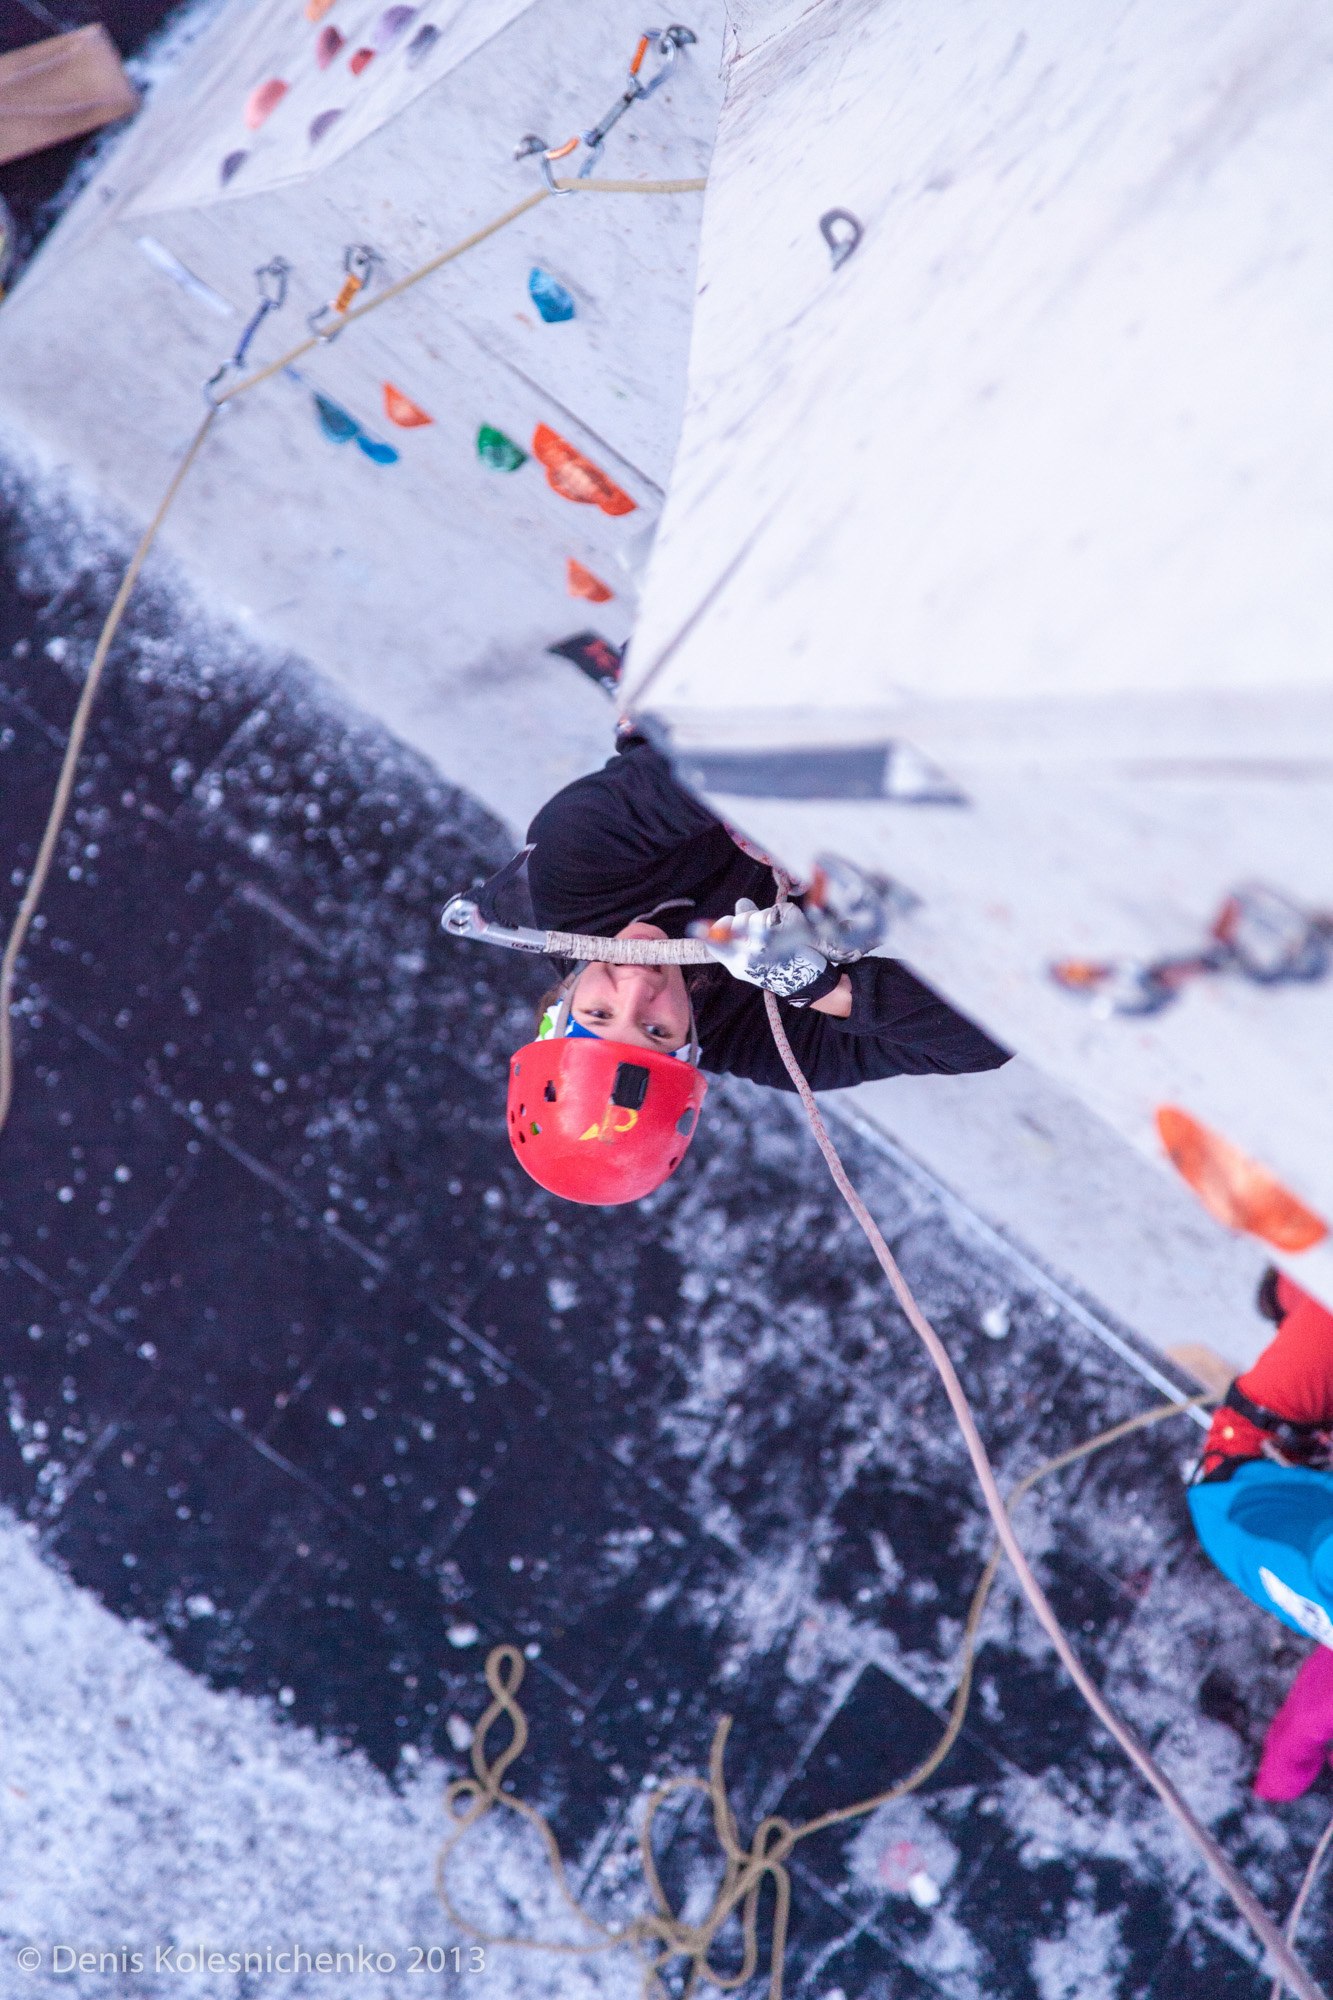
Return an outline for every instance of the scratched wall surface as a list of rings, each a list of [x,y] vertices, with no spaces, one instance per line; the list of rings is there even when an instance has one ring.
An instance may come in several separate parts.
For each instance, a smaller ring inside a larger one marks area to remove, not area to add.
[[[554,202],[263,390],[215,430],[162,545],[208,599],[264,646],[290,646],[519,832],[549,792],[605,755],[610,709],[601,690],[548,648],[584,632],[615,646],[633,632],[684,398],[700,199]],[[260,261],[279,253],[293,261],[290,306],[259,335],[258,356],[291,341],[335,286],[345,247],[364,240],[384,255],[379,285],[534,184],[508,154],[519,134],[572,132],[612,103],[639,22],[621,8],[421,9],[353,76],[350,56],[376,43],[383,17],[342,0],[315,24],[293,9],[196,0],[136,65],[147,99],[138,120],[85,153],[76,180],[90,180],[0,313],[0,416],[19,458],[128,524],[146,519],[197,417],[199,383],[236,339]],[[1224,1233],[1081,1102],[1078,1091],[1018,1063],[998,1077],[925,1097],[911,1084],[866,1095],[864,1112],[997,1224],[1160,1346],[1203,1341],[1238,1364],[1252,1358],[1254,1330],[1241,1300],[1262,1254]],[[754,450],[788,421],[785,388],[754,398],[760,429],[712,434],[707,403],[730,410],[730,376],[772,388],[787,365],[777,330],[828,292],[827,257],[799,197],[783,210],[803,257],[797,295],[784,254],[751,264],[729,250],[730,167],[714,191],[725,254],[701,295],[691,439],[680,475],[690,493],[702,468],[735,495],[708,546],[671,554],[641,638],[650,647],[662,612],[688,608],[755,503]],[[607,172],[692,174],[708,167],[720,93],[718,56],[743,79],[809,9],[733,11],[727,40],[713,3],[686,13],[698,37],[665,87],[615,128],[604,159]],[[535,458],[510,472],[477,457],[482,423],[528,449],[540,422],[577,444],[637,505],[614,517],[553,492]],[[755,217],[798,158],[829,183],[820,201],[847,198],[840,153],[808,142],[799,90],[774,173],[761,159]],[[978,873],[936,816],[922,830],[947,913]],[[534,264],[570,290],[574,319],[543,322],[527,285]],[[743,634],[716,665],[719,691],[756,658],[781,659]],[[243,119],[249,91],[267,79],[292,86],[253,132]],[[386,382],[434,420],[404,429],[387,415]],[[95,360],[67,368],[70,324],[97,328]],[[898,950],[932,953],[933,895]],[[999,978],[966,996],[983,1021],[1010,991]],[[735,318],[735,353],[716,351],[715,299]],[[877,54],[850,16],[848,75]],[[338,98],[346,115],[313,143],[310,124]],[[340,443],[320,424],[315,393],[333,402]],[[820,808],[820,838],[845,838],[837,813]],[[599,601],[569,595],[572,562]],[[320,69],[321,37],[336,30],[343,45]],[[399,451],[389,466],[367,457],[362,442]],[[773,839],[795,840],[800,816],[788,814]],[[442,29],[419,62],[412,52],[430,27]],[[1183,904],[1174,942],[1195,920]],[[1290,1014],[1292,995],[1261,997]]]
[[[693,301],[700,195],[556,198],[271,383],[221,424],[164,537],[202,590],[271,643],[293,646],[499,810],[525,820],[552,790],[597,760],[606,729],[604,694],[544,649],[589,629],[618,648],[628,635],[678,432]],[[425,7],[385,40],[388,11],[339,0],[315,24],[297,7],[235,0],[200,15],[133,126],[99,158],[97,169],[0,314],[0,421],[28,451],[137,519],[150,513],[202,409],[200,386],[234,345],[255,298],[254,269],[276,255],[292,264],[289,304],[257,341],[252,358],[265,361],[305,337],[307,316],[338,292],[348,246],[366,244],[380,256],[370,296],[542,186],[536,162],[512,157],[525,133],[557,143],[593,124],[618,98],[643,24],[620,0]],[[630,111],[608,139],[600,171],[634,180],[706,173],[720,96],[721,2],[701,0],[689,22],[698,38],[653,97]],[[625,497],[616,514],[554,489],[533,445],[540,425],[578,449]],[[56,359],[96,303],[97,365],[73,371]],[[574,316],[544,320],[529,288],[534,268],[566,289]],[[244,122],[250,92],[266,80],[291,86],[254,132]],[[318,36],[336,27],[345,45],[328,69],[317,67]],[[570,592],[571,560],[600,585],[597,601]],[[345,118],[312,143],[311,122],[342,99]],[[480,454],[481,430],[499,432],[521,455]],[[357,75],[349,59],[380,34],[382,45]],[[418,63],[412,46],[427,27],[440,32]]]
[[[1332,574],[1333,404],[1321,340],[1333,303],[1333,221],[1311,194],[1333,165],[1333,30],[1319,5],[1124,4],[1089,17],[1037,0],[985,12],[827,0],[778,11],[742,9],[728,40],[727,91],[706,211],[687,417],[632,657],[631,701],[691,759],[699,753],[900,742],[945,781],[865,803],[831,793],[810,803],[712,779],[725,812],[800,867],[822,846],[882,865],[922,898],[897,941],[943,988],[1145,1150],[1155,1153],[1154,1108],[1179,1102],[1273,1169],[1326,1220],[1333,1217],[1329,1154],[1333,982],[1262,989],[1233,977],[1198,983],[1160,1016],[1103,1021],[1048,980],[1053,960],[1151,959],[1199,949],[1228,891],[1257,878],[1315,912],[1333,908]],[[863,242],[836,271],[817,224],[834,207],[860,218]],[[1333,1298],[1333,1252],[1327,1240],[1290,1267]]]
[[[23,1867],[0,1903],[5,1945],[65,1938],[344,1941],[455,1941],[429,1898],[439,1780],[461,1772],[490,1642],[524,1645],[533,1743],[514,1776],[553,1817],[581,1890],[611,1920],[640,1907],[631,1837],[642,1780],[702,1767],[717,1714],[736,1717],[727,1764],[742,1825],[773,1809],[805,1818],[900,1776],[938,1732],[987,1531],[940,1397],[788,1102],[721,1087],[686,1169],[655,1201],[629,1212],[561,1208],[517,1171],[500,1124],[505,1062],[542,980],[525,962],[445,943],[433,923],[443,893],[506,851],[498,822],[303,671],[158,586],[141,596],[113,660],[48,899],[20,969],[17,1097],[0,1180],[0,1495],[37,1542],[3,1564],[9,1636],[0,1690],[8,1773],[0,1813]],[[921,1798],[810,1842],[796,1858],[788,1991],[802,2000],[1260,2000],[1268,1985],[1175,1836],[1088,1721],[1005,1588],[988,1616],[967,1735]],[[1055,1604],[1106,1685],[1275,1909],[1285,1908],[1333,1796],[1333,1778],[1292,1808],[1260,1808],[1246,1796],[1259,1739],[1303,1649],[1207,1569],[1191,1539],[1180,1482],[1199,1432],[1179,1421],[1070,1478],[1024,1522]],[[848,1158],[962,1370],[1004,1478],[1145,1403],[1146,1386],[1001,1249],[980,1250],[920,1184],[853,1140]],[[0,844],[16,872],[30,859],[81,672],[123,550],[11,484],[0,649]],[[464,1864],[459,1883],[474,1914],[553,1924],[535,1855],[506,1835]],[[632,1968],[496,1962],[498,1993],[629,2000]],[[709,1857],[703,1825],[665,1815],[664,1868],[673,1897],[697,1894]],[[123,1978],[39,1976],[25,1992],[122,1993]],[[1314,1962],[1333,1944],[1327,1891],[1309,1918]],[[275,1975],[265,1993],[324,1995],[328,1981]],[[395,1974],[357,1989],[395,1997],[417,1989]],[[236,2000],[235,1976],[190,1989]]]

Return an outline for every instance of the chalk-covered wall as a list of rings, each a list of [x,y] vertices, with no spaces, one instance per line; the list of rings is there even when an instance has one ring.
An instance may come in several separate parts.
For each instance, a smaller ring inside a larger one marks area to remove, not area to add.
[[[926,9],[879,0],[818,0],[812,5],[735,10],[705,231],[686,423],[634,648],[630,698],[733,817],[800,867],[824,847],[884,868],[920,898],[895,935],[903,955],[1155,1158],[1158,1107],[1181,1106],[1273,1173],[1321,1219],[1333,1219],[1333,979],[1261,987],[1229,973],[1195,980],[1160,1014],[1106,1018],[1050,979],[1053,961],[1145,960],[1199,950],[1228,893],[1257,880],[1313,912],[1333,912],[1333,385],[1327,358],[1333,279],[1333,23],[1315,0],[1256,10],[1233,0],[1139,0],[1091,12],[1030,0],[981,11],[961,0]],[[769,777],[729,783],[718,754],[897,745],[906,781],[859,800],[831,781],[800,802]],[[852,212],[865,237],[836,270],[818,223],[834,207]],[[1303,1280],[1333,1298],[1333,1253],[1328,1238],[1286,1259]]]
[[[617,647],[626,639],[674,450],[683,396],[702,198],[694,193],[556,198],[237,405],[220,426],[166,529],[165,546],[224,609],[313,660],[491,803],[517,819],[604,752],[609,721],[604,693],[546,647],[589,629]],[[149,514],[202,410],[201,384],[233,345],[255,298],[254,268],[277,255],[293,265],[287,308],[266,324],[252,352],[261,363],[298,341],[309,314],[338,293],[346,247],[366,243],[380,256],[369,296],[541,186],[537,162],[512,155],[530,131],[556,143],[597,120],[618,97],[643,24],[626,0],[429,0],[420,7],[230,0],[83,194],[0,316],[0,418],[46,459],[140,522]],[[614,128],[598,172],[640,180],[706,173],[719,102],[720,0],[699,0],[688,21],[697,36],[660,89]],[[553,488],[533,447],[539,425],[574,447],[623,495],[623,512],[575,502]],[[544,320],[529,286],[535,268],[565,289],[573,317]],[[359,429],[386,464],[320,426],[316,393]],[[517,445],[526,463],[492,444],[490,463],[477,449],[482,426]],[[570,562],[588,574],[597,599],[570,594]]]

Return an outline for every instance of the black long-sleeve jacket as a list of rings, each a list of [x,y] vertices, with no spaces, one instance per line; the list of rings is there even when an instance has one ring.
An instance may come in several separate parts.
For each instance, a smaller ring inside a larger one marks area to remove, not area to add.
[[[529,828],[528,890],[539,927],[608,936],[638,918],[649,918],[671,935],[683,935],[690,920],[728,915],[742,896],[765,908],[776,900],[776,883],[770,867],[746,854],[717,819],[675,781],[667,760],[644,740],[633,738],[600,770],[574,781],[544,805]],[[902,1074],[953,1074],[997,1068],[1008,1054],[896,960],[871,957],[847,967],[854,998],[847,1019],[780,1004],[791,1045],[813,1088],[823,1091]],[[791,1084],[769,1032],[761,992],[716,966],[689,975],[703,1068],[790,1090]]]

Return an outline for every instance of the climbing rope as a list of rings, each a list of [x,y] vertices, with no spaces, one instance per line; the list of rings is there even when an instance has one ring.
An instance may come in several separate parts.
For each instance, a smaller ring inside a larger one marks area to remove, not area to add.
[[[1074,1651],[1016,1537],[967,1398],[947,1350],[917,1302],[880,1231],[850,1179],[826,1127],[808,1083],[792,1051],[773,995],[764,993],[766,1012],[779,1054],[802,1101],[811,1129],[836,1186],[864,1233],[908,1321],[924,1345],[947,1394],[998,1537],[1032,1609],[1079,1693],[1162,1801],[1301,2000],[1316,2000],[1322,1990],[1293,1954],[1280,1929],[1160,1767],[1108,1703]]]
[[[851,1181],[788,1040],[774,995],[764,992],[764,1004],[773,1037],[834,1183],[863,1231],[907,1319],[925,1347],[946,1392],[1002,1550],[1009,1559],[1025,1596],[1081,1697],[1154,1790],[1218,1882],[1259,1939],[1299,2000],[1327,2000],[1321,1989],[1295,1957],[1282,1932],[1156,1762],[1109,1705],[1075,1653],[1017,1539],[968,1400],[943,1342],[921,1309],[881,1233]],[[507,933],[504,927],[483,923],[473,930],[461,925],[456,933],[530,950],[546,948],[527,940],[554,937],[552,933]],[[579,937],[579,957],[617,962],[624,941]],[[673,960],[672,940],[641,940],[644,962]],[[742,1865],[727,1843],[732,1839],[729,1821],[726,1839],[720,1831],[730,1870]],[[790,885],[777,870],[779,905],[786,900]],[[785,1901],[780,1897],[775,1923],[785,1922]],[[1173,1408],[1193,1407],[1185,1400]]]
[[[493,1698],[476,1725],[470,1750],[474,1777],[453,1781],[446,1789],[446,1806],[454,1824],[437,1858],[437,1891],[447,1915],[463,1933],[481,1943],[580,1956],[629,1946],[645,1954],[644,2000],[667,2000],[661,1975],[674,1959],[687,1962],[686,1992],[702,1979],[725,1991],[751,1979],[759,1960],[759,1903],[766,1879],[772,1882],[774,1897],[769,1964],[769,2000],[783,2000],[785,1943],[791,1891],[786,1863],[797,1844],[826,1829],[866,1816],[920,1788],[944,1762],[963,1728],[971,1693],[978,1633],[1003,1552],[998,1541],[992,1548],[970,1604],[959,1654],[957,1683],[946,1726],[931,1752],[905,1777],[872,1796],[797,1824],[772,1814],[758,1824],[747,1849],[742,1845],[725,1783],[724,1758],[733,1718],[721,1716],[712,1741],[707,1779],[692,1774],[662,1782],[647,1793],[638,1840],[640,1861],[655,1909],[614,1932],[593,1918],[572,1893],[555,1835],[543,1815],[503,1786],[506,1773],[528,1744],[528,1724],[517,1694],[524,1675],[524,1657],[514,1645],[497,1645],[489,1654],[483,1671]],[[537,1833],[547,1856],[556,1890],[570,1911],[597,1934],[588,1943],[556,1942],[485,1932],[457,1909],[447,1888],[446,1865],[455,1848],[479,1821],[497,1807],[516,1813]],[[707,1798],[724,1867],[708,1911],[696,1922],[687,1922],[671,1905],[657,1869],[653,1836],[657,1815],[672,1798],[690,1791]],[[1203,1395],[1152,1407],[1047,1460],[1024,1477],[1006,1496],[1010,1510],[1044,1478],[1130,1435],[1213,1400]],[[715,1943],[733,1917],[738,1918],[741,1959],[739,1970],[728,1974],[711,1963]],[[487,1757],[486,1738],[503,1715],[511,1725],[510,1742],[493,1758]]]
[[[785,1035],[774,998],[764,994],[770,1025],[835,1183],[866,1235],[901,1305],[940,1374],[996,1528],[999,1547],[1009,1558],[1026,1596],[1081,1695],[1155,1790],[1268,1951],[1289,1989],[1303,2000],[1326,2000],[1282,1934],[1166,1777],[1106,1702],[1074,1653],[1020,1547],[966,1398],[947,1352],[918,1306],[886,1243],[848,1177]],[[12,996],[16,964],[50,872],[103,667],[144,562],[221,409],[321,346],[328,333],[309,335],[279,358],[221,389],[214,386],[238,365],[237,355],[210,382],[210,406],[180,461],[134,553],[104,621],[77,706],[38,854],[0,961],[0,1130],[7,1120],[13,1097]],[[741,1848],[721,1777],[727,1727],[720,1723],[710,1762],[710,1779],[677,1779],[661,1790],[702,1789],[713,1799],[716,1831],[727,1858],[721,1922],[739,1906],[744,1924],[754,1927],[764,1877],[772,1874],[777,1894],[773,1928],[775,1967],[769,1993],[778,2000],[790,1890],[780,1856],[790,1852],[794,1831],[778,1818],[764,1821],[748,1854]],[[704,180],[600,181],[577,178],[544,186],[384,290],[341,314],[338,331],[377,310],[560,192],[671,193],[700,191]],[[475,1759],[470,1808],[441,1854],[441,1867],[460,1835],[495,1802],[509,1805],[537,1823],[541,1816],[499,1790],[499,1779],[526,1742],[526,1723],[511,1702],[522,1673],[522,1657],[509,1647],[493,1653],[487,1672],[494,1700],[483,1721],[487,1729],[501,1712],[510,1712],[515,1736],[493,1767]],[[701,1938],[704,1927],[686,1927],[668,1910],[650,1851],[645,1851],[645,1870],[660,1908],[637,1935],[661,1942],[658,1964],[678,1955],[678,1937]],[[698,1969],[723,1990],[742,1984],[752,1972],[757,1933],[746,1933],[747,1971],[723,1977],[706,1968],[716,1924],[699,1950],[686,1951]],[[798,1838],[853,1813],[850,1807],[799,1829]],[[547,1849],[561,1885],[565,1882],[557,1846],[547,1828]],[[913,1778],[860,1809],[871,1810],[924,1778]],[[585,948],[610,941],[571,939],[581,957],[607,956]],[[250,333],[273,308],[265,294]],[[500,1660],[510,1661],[510,1683],[500,1680]],[[536,1948],[586,1951],[584,1946],[541,1946]],[[1167,1405],[1162,1415],[1187,1406]],[[619,1936],[592,1949],[620,1943]]]
[[[1309,1896],[1333,1837],[1333,1816],[1330,1816],[1310,1859],[1287,1921],[1284,1933],[1287,1943],[1294,1947],[1298,1928]],[[1271,1989],[1270,2000],[1280,2000],[1287,1989],[1284,1977],[1280,1972]]]
[[[159,504],[134,553],[103,624],[74,715],[50,809],[34,865],[0,959],[0,1131],[4,1127],[11,1107],[13,1092],[12,990],[17,961],[46,885],[73,786],[76,769],[105,663],[126,605],[150,549],[217,416],[217,407],[210,407],[186,449]]]
[[[138,544],[103,623],[76,708],[38,854],[0,958],[0,1132],[8,1119],[13,1097],[13,988],[17,962],[46,885],[73,787],[75,772],[105,663],[139,573],[221,409],[328,342],[329,328],[324,325],[272,362],[247,374],[242,372],[251,340],[268,314],[281,306],[289,266],[277,257],[259,271],[260,300],[235,350],[205,386],[209,408],[175,469],[155,513]],[[672,194],[702,191],[707,182],[699,178],[672,180],[579,179],[539,189],[374,296],[342,313],[334,330],[339,332],[390,302],[549,199],[553,191]],[[338,299],[356,297],[345,285]],[[232,374],[240,378],[222,386]]]

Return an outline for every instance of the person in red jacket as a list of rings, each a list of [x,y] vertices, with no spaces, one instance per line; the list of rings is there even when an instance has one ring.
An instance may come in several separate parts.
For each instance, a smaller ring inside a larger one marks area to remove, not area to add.
[[[1333,1450],[1333,1314],[1284,1275],[1270,1268],[1260,1286],[1259,1309],[1277,1323],[1278,1332],[1253,1366],[1236,1378],[1212,1420],[1202,1467],[1203,1484],[1232,1480],[1241,1467],[1267,1457],[1306,1468],[1328,1469]],[[1333,1749],[1333,1640],[1323,1638],[1303,1664],[1288,1695],[1269,1728],[1253,1790],[1258,1797],[1274,1801],[1295,1799],[1314,1783]],[[1302,1525],[1293,1518],[1291,1531],[1294,1542]]]

